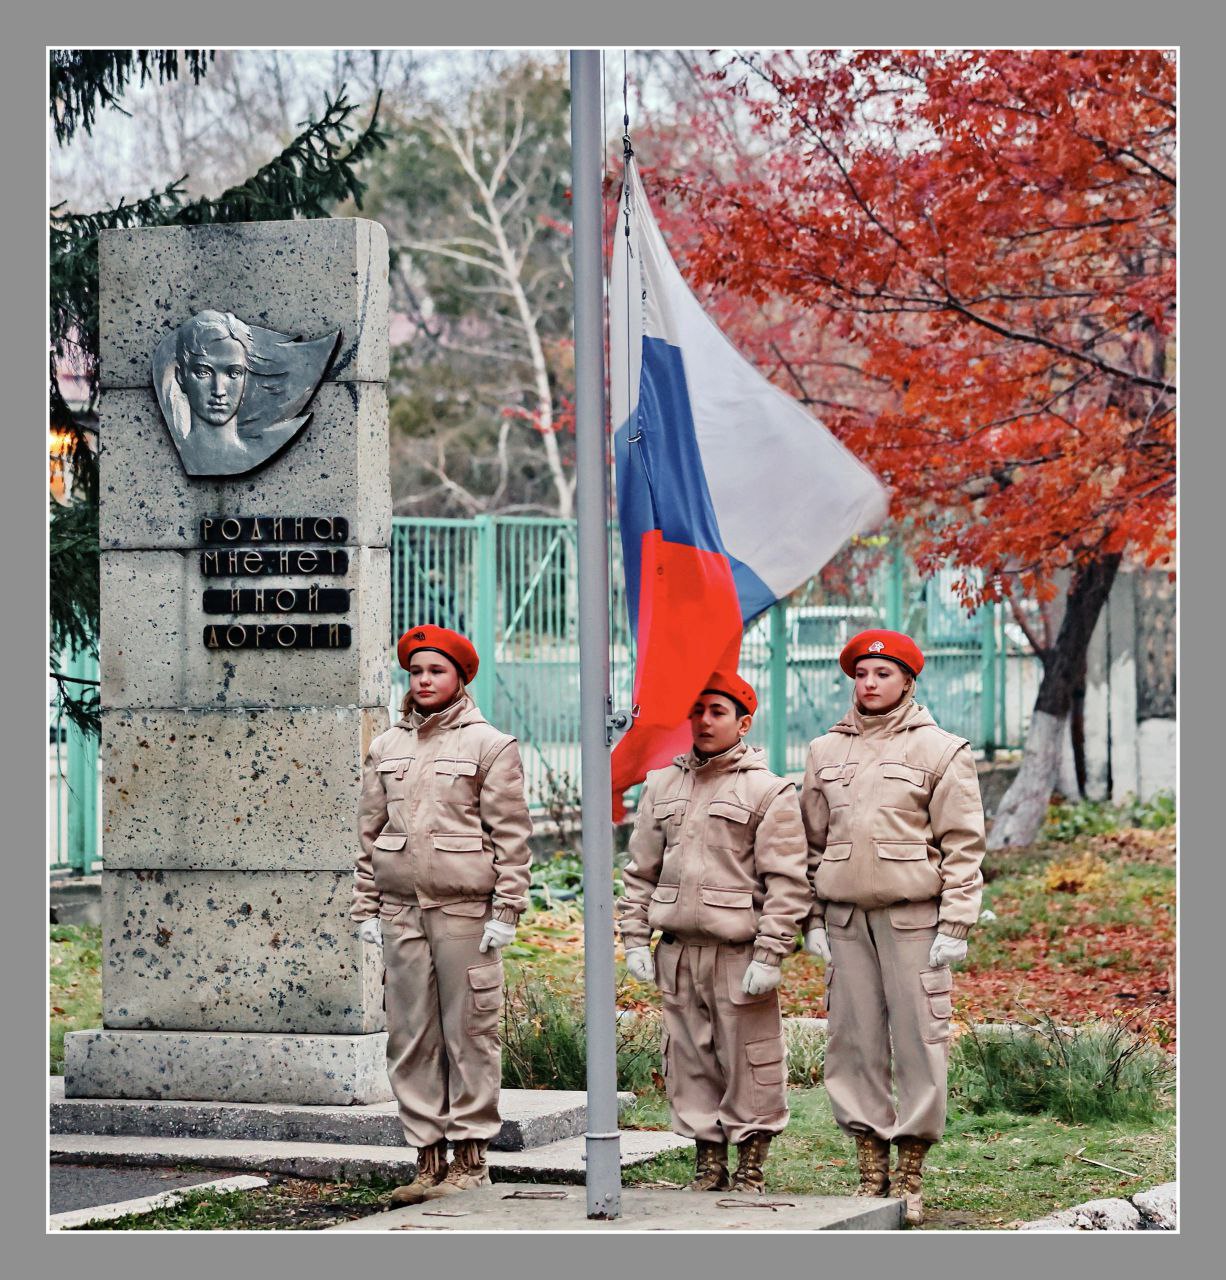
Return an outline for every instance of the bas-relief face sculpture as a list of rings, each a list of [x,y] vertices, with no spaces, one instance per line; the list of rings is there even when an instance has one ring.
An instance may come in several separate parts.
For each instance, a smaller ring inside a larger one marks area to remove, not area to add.
[[[277,331],[247,324],[228,312],[205,310],[193,316],[160,342],[153,356],[153,377],[159,403],[186,472],[193,476],[235,476],[251,471],[272,457],[301,431],[311,415],[300,413],[315,391],[340,340],[339,330],[316,340],[300,341]]]

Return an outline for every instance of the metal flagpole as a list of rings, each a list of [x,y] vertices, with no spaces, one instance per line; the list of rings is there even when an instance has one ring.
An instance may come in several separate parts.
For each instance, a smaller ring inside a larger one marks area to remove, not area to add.
[[[607,446],[605,430],[602,225],[601,217],[603,153],[600,51],[572,51],[570,55],[576,395],[576,500],[578,541],[581,732],[581,812],[583,853],[585,1002],[587,1042],[587,1086],[586,1181],[588,1218],[612,1219],[620,1216],[620,1145],[618,1133],[613,918],[613,840],[610,753],[610,700]]]

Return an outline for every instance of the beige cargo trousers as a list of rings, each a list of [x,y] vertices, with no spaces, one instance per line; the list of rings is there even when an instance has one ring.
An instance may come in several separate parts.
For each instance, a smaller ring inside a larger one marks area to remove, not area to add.
[[[823,1075],[835,1121],[845,1133],[871,1133],[888,1142],[905,1136],[936,1142],[944,1131],[947,1100],[947,1072],[953,981],[949,967],[931,968],[928,957],[937,929],[938,904],[936,900],[867,910],[848,903],[826,903],[825,921],[832,960],[826,967],[828,1035]],[[897,1104],[892,1094],[891,1046]]]
[[[744,993],[741,986],[754,949],[754,942],[698,944],[661,940],[655,951],[656,978],[662,997],[662,1057],[673,1128],[678,1135],[708,1142],[739,1144],[752,1133],[778,1134],[787,1126],[788,1118],[783,1027],[777,989],[757,998]]]
[[[385,890],[379,914],[383,945],[388,1074],[407,1144],[420,1149],[440,1141],[491,1140],[501,1128],[498,1108],[501,1068],[499,1021],[503,998],[503,966],[496,950],[481,954],[478,947],[492,904],[473,900],[429,909]]]

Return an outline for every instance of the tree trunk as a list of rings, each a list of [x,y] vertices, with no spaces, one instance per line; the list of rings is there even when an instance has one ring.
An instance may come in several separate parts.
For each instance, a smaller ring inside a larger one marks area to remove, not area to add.
[[[989,850],[1033,843],[1044,820],[1052,791],[1062,779],[1076,791],[1070,723],[1076,691],[1084,684],[1087,651],[1092,634],[1117,572],[1122,557],[1115,553],[1078,568],[1070,586],[1065,611],[1055,645],[1044,657],[1044,669],[1018,775],[1000,803],[988,841]]]

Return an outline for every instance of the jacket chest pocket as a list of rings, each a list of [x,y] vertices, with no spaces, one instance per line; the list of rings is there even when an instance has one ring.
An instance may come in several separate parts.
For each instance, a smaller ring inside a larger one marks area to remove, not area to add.
[[[379,761],[376,768],[385,790],[385,794],[392,798],[403,798],[406,793],[405,779],[409,768],[412,764],[415,756],[396,757]]]
[[[378,836],[374,843],[375,849],[388,853],[405,852],[407,843],[407,834],[385,831]]]
[[[716,800],[709,803],[706,836],[710,846],[739,852],[745,849],[752,835],[750,820],[752,811],[737,801]]]
[[[818,783],[827,800],[828,805],[832,807],[848,803],[847,789],[850,785],[858,768],[858,761],[848,761],[843,763],[823,766],[818,769]]]
[[[688,799],[674,797],[654,802],[653,817],[656,823],[663,828],[667,845],[675,844],[679,838],[688,807]]]
[[[929,775],[926,770],[900,762],[886,761],[879,764],[875,799],[876,805],[926,813],[929,799]]]
[[[478,790],[477,783],[478,764],[476,760],[450,756],[440,756],[435,759],[432,769],[433,793],[435,799],[445,804],[455,804],[467,807],[475,804]]]
[[[828,840],[837,842],[850,839],[850,784],[857,768],[857,762],[848,762],[841,765],[823,766],[818,772],[818,785],[827,803],[829,817],[827,835]]]

